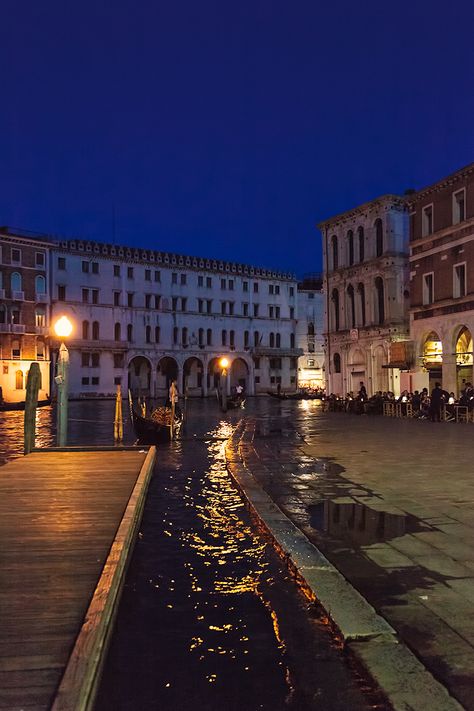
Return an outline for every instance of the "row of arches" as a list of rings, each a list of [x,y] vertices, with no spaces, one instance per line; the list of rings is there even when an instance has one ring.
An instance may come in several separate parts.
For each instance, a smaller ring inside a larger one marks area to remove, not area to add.
[[[351,266],[357,263],[362,263],[365,259],[365,232],[363,226],[359,226],[355,232],[351,229],[346,233],[345,242],[341,245],[336,234],[332,235],[330,242],[331,246],[331,253],[332,269],[336,270],[341,266]],[[374,256],[379,257],[383,255],[384,251],[384,236],[383,223],[381,218],[377,218],[373,225],[375,236],[375,249]],[[345,259],[340,257],[344,255]]]
[[[186,359],[181,368],[173,357],[165,356],[159,360],[154,371],[151,361],[145,356],[140,355],[133,357],[128,366],[128,386],[134,396],[166,396],[172,380],[177,380],[180,392],[192,395],[203,395],[218,386],[221,375],[222,368],[217,357],[213,358],[206,367],[201,359],[195,356]],[[229,384],[231,388],[241,384],[247,391],[249,384],[249,368],[246,362],[241,358],[235,358],[232,362],[229,369]]]
[[[432,331],[423,338],[420,351],[421,365],[429,373],[429,380],[432,385],[436,381],[443,382],[449,374],[442,371],[447,367],[455,368],[455,373],[451,373],[450,382],[445,382],[443,386],[452,389],[456,386],[458,395],[463,388],[463,383],[472,382],[473,378],[474,352],[472,334],[469,328],[464,325],[454,330],[454,341],[451,346],[448,338],[448,349],[446,353],[443,347],[443,341],[437,331]]]
[[[367,325],[366,300],[366,291],[364,283],[360,282],[355,287],[350,283],[345,292],[346,300],[346,328],[354,328]],[[381,326],[385,321],[385,289],[383,277],[377,276],[373,283],[373,322]],[[339,331],[341,327],[341,304],[340,293],[338,289],[334,288],[331,293],[332,309],[332,322],[333,330]]]

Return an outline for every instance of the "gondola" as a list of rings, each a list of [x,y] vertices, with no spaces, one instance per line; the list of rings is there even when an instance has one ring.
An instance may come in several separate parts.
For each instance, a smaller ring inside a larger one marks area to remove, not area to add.
[[[133,428],[136,436],[139,442],[145,444],[157,444],[171,441],[179,436],[183,423],[183,416],[181,412],[175,415],[173,425],[160,423],[150,417],[144,416],[138,413],[132,401],[131,393],[129,391],[129,396],[130,414]],[[171,414],[171,408],[167,408]]]
[[[3,401],[5,402],[0,403],[0,412],[11,411],[23,411],[25,408],[25,401],[19,402],[7,402]],[[46,406],[51,404],[51,399],[44,399],[46,400],[41,400],[37,402],[37,407],[41,407]]]
[[[226,409],[236,409],[245,407],[246,397],[242,394],[237,395],[233,395],[226,398]],[[216,389],[216,393],[219,405],[223,410],[222,396],[220,392]]]
[[[321,394],[299,393],[289,393],[279,394],[271,391],[267,391],[267,394],[272,397],[281,400],[312,400],[321,399]]]

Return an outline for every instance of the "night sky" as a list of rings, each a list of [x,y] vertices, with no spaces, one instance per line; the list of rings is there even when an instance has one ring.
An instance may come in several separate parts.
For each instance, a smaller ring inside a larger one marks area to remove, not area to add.
[[[302,273],[321,269],[320,240],[315,223],[384,193],[424,187],[474,160],[474,2],[470,0],[333,1],[243,0],[236,2],[197,0],[0,0],[0,169],[0,223],[38,231],[151,247],[186,254],[211,256]]]

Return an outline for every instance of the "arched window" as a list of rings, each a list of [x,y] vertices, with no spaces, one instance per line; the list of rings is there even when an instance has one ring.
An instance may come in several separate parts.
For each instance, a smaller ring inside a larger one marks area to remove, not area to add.
[[[361,226],[359,226],[358,231],[359,253],[359,261],[361,264],[364,260],[365,256],[365,241],[364,228]]]
[[[173,330],[173,344],[176,345],[178,344],[178,337],[179,331],[178,327],[174,327]]]
[[[295,348],[295,335],[296,334],[292,333],[290,335],[290,348]]]
[[[20,359],[21,357],[21,345],[19,340],[18,339],[14,339],[11,344],[12,358],[15,359]]]
[[[44,307],[39,306],[35,308],[35,325],[38,327],[45,327],[46,325],[46,313]]]
[[[210,346],[212,345],[212,329],[207,329],[207,345]]]
[[[379,217],[375,222],[376,244],[376,256],[378,257],[382,256],[384,250],[383,239],[383,226],[382,221]]]
[[[44,339],[38,338],[36,341],[36,356],[37,360],[44,360],[45,358],[45,344],[43,340]]]
[[[204,330],[203,328],[199,328],[198,335],[198,342],[199,346],[203,346],[204,344]]]
[[[376,322],[380,325],[384,324],[385,319],[384,296],[384,283],[382,277],[378,277],[375,279],[376,301],[375,299],[376,315]]]
[[[187,327],[183,327],[182,330],[182,344],[183,346],[187,346],[188,344],[188,331]]]
[[[99,340],[99,323],[98,321],[94,321],[92,324],[92,339],[95,340]]]
[[[332,294],[333,312],[333,316],[334,330],[338,331],[340,326],[339,303],[339,293],[337,289],[333,289]]]
[[[249,331],[245,330],[247,331],[244,331],[244,347],[247,348],[249,347]]]
[[[333,358],[334,366],[334,372],[337,373],[341,373],[341,360],[340,355],[339,353],[335,353]]]
[[[362,282],[357,285],[357,291],[359,299],[359,308],[360,320],[359,325],[364,326],[366,325],[366,317],[365,294],[365,288]]]
[[[89,338],[89,321],[85,320],[82,323],[82,338],[86,340]]]
[[[272,331],[269,335],[269,345],[272,349],[275,345],[275,339],[274,334]]]
[[[260,342],[260,338],[259,333],[260,332],[256,331],[254,333],[254,347],[258,347]]]
[[[233,330],[231,330],[229,334],[229,338],[230,346],[231,348],[235,347],[235,331]]]
[[[7,313],[6,306],[2,304],[0,306],[0,324],[5,324],[7,321]]]
[[[333,268],[334,270],[338,269],[338,243],[337,236],[333,235],[331,239],[332,257],[332,262]]]
[[[351,328],[355,328],[356,323],[355,314],[355,302],[354,289],[352,285],[349,285],[347,289],[348,302],[349,310],[349,320]]]
[[[222,330],[221,339],[221,344],[224,346],[228,345],[227,344],[227,332],[224,328],[224,330]]]
[[[314,336],[314,323],[310,322],[308,323],[308,327],[307,334],[313,336]]]
[[[14,291],[22,291],[22,279],[21,274],[17,272],[13,272],[11,275],[11,290]]]
[[[128,342],[132,342],[133,340],[133,326],[132,324],[128,324],[127,327],[127,340]]]
[[[121,324],[118,322],[116,322],[114,328],[114,340],[116,341],[120,341],[121,339]]]
[[[347,234],[347,239],[348,259],[348,263],[350,266],[354,264],[354,238],[353,231],[349,230]]]
[[[155,326],[155,343],[160,343],[160,326]]]
[[[280,348],[281,344],[281,337],[280,333],[277,333],[275,339],[276,347],[279,348]]]
[[[35,278],[35,288],[36,294],[45,294],[46,292],[46,282],[45,277],[41,275],[37,275]]]
[[[151,326],[149,325],[147,325],[145,331],[145,338],[147,344],[151,343]]]
[[[18,390],[22,390],[24,387],[23,382],[24,384],[24,378],[23,373],[21,370],[17,370],[15,374],[15,388]]]

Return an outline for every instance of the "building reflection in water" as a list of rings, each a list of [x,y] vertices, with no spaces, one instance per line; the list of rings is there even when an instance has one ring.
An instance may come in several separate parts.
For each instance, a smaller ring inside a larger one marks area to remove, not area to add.
[[[312,527],[327,534],[332,538],[350,541],[357,546],[363,546],[386,540],[390,540],[404,535],[407,527],[407,516],[394,514],[375,510],[363,504],[357,503],[339,503],[329,500],[307,507],[310,515],[310,523]]]

